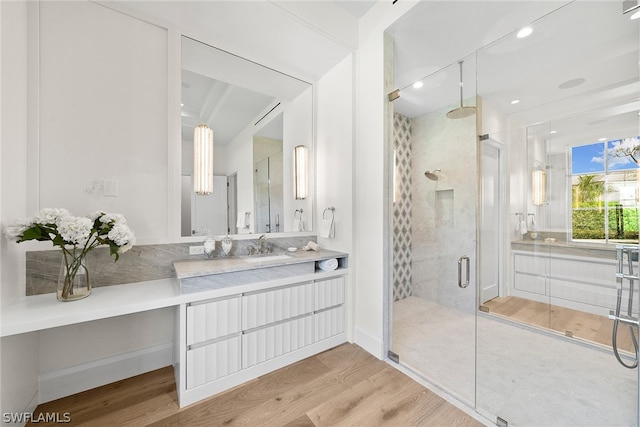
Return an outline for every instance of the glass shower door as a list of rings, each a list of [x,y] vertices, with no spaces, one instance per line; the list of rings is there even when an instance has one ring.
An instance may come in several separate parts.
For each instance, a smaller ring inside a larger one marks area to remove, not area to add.
[[[391,351],[397,355],[400,363],[472,407],[475,399],[475,328],[476,294],[476,218],[478,189],[476,112],[475,107],[475,57],[470,57],[421,80],[422,88],[411,86],[400,90],[400,97],[392,102],[394,121],[395,182],[393,210],[394,224],[394,270]]]
[[[518,39],[515,32],[477,51],[478,96],[482,101],[483,133],[508,147],[508,220],[503,232],[507,251],[505,282],[498,297],[492,301],[477,316],[477,345],[476,410],[490,419],[519,426],[599,426],[638,425],[638,370],[624,367],[616,359],[612,342],[614,321],[609,318],[610,310],[637,321],[639,298],[629,290],[639,285],[632,279],[619,283],[615,274],[637,274],[637,260],[629,270],[629,254],[618,260],[617,244],[638,248],[638,166],[631,155],[640,147],[638,119],[639,101],[638,45],[640,33],[637,22],[622,14],[618,4],[607,2],[573,2],[530,24],[530,36]],[[621,360],[630,365],[635,359],[638,328],[621,323],[617,332]],[[581,27],[567,32],[567,24],[579,18]]]

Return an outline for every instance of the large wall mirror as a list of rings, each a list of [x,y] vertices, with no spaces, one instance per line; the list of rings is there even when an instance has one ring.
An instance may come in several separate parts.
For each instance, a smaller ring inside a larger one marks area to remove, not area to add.
[[[313,231],[313,187],[305,199],[296,199],[293,190],[293,149],[300,144],[306,146],[310,153],[308,176],[311,187],[313,183],[313,90],[311,84],[262,66],[187,37],[182,37],[182,111],[181,115],[182,139],[181,236],[212,235]],[[194,128],[205,123],[213,132],[214,149],[213,192],[208,195],[197,195],[193,189],[194,153]],[[303,225],[298,221],[302,215]]]

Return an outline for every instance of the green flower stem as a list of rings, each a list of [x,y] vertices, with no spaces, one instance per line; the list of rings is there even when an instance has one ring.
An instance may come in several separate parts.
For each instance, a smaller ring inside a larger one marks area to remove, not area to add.
[[[63,288],[61,297],[64,299],[68,299],[73,293],[73,284],[79,270],[83,263],[84,259],[90,250],[100,245],[101,243],[98,238],[94,236],[92,239],[87,240],[83,248],[79,250],[76,245],[70,250],[63,246],[62,247],[66,273],[65,275]],[[85,272],[87,276],[87,283],[90,283],[87,270],[85,267]]]

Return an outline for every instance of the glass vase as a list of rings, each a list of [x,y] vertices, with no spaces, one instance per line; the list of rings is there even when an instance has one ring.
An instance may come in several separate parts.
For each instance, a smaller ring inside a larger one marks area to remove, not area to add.
[[[58,280],[57,291],[57,299],[61,301],[73,301],[85,298],[91,294],[91,284],[89,275],[89,271],[86,264],[86,259],[83,257],[73,257],[72,255],[63,253],[62,261]]]

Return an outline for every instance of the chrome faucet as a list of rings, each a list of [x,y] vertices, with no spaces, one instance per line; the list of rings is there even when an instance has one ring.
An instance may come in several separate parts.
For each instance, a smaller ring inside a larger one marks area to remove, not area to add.
[[[258,239],[258,243],[257,252],[259,254],[265,254],[270,253],[272,249],[271,245],[266,242],[267,238],[266,235],[262,234]]]

